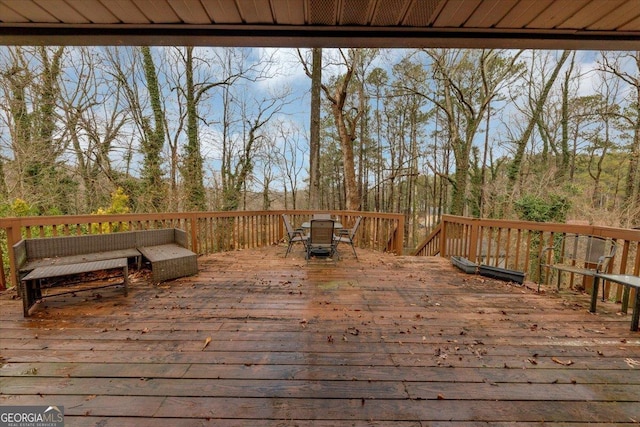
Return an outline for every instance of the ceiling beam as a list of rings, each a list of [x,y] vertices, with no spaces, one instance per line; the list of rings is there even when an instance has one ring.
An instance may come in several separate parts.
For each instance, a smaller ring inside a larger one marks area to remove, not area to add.
[[[132,25],[123,24],[109,25],[77,25],[25,24],[18,25],[0,24],[0,45],[167,45],[277,47],[345,47],[416,48],[422,47],[543,49],[606,50],[640,50],[640,36],[639,32],[605,31],[494,29],[470,29],[458,28],[454,30],[407,27],[294,26],[252,25]]]

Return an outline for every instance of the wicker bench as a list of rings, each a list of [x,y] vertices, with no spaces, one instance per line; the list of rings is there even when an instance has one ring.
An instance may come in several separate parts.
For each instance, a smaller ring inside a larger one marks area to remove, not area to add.
[[[61,236],[57,237],[24,239],[14,245],[13,250],[17,269],[20,279],[31,271],[39,267],[74,264],[122,258],[134,259],[140,266],[141,254],[136,248],[136,232],[124,232],[107,234],[72,236]]]
[[[151,266],[153,282],[159,282],[197,273],[197,255],[188,249],[187,233],[181,229],[169,228],[94,235],[67,236],[21,240],[13,248],[20,284],[20,293],[26,304],[25,316],[29,309],[42,295],[38,282],[53,277],[60,271],[78,272],[63,275],[76,275],[84,272],[104,270],[102,262],[111,260],[126,261],[132,259],[139,268],[143,259],[148,260]],[[67,266],[63,269],[52,268]],[[47,277],[48,272],[54,275]]]
[[[543,250],[540,260],[540,281],[542,281],[542,272],[544,269],[557,271],[557,286],[559,290],[561,286],[561,276],[562,272],[567,272],[573,274],[577,274],[588,277],[593,277],[599,273],[606,272],[609,265],[615,254],[616,248],[615,242],[610,239],[596,236],[568,233],[560,236],[555,240],[553,245],[548,247]]]

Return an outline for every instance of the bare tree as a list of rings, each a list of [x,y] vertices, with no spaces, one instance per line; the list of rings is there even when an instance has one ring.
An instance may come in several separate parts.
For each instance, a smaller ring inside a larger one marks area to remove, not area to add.
[[[620,119],[625,123],[625,128],[631,133],[629,151],[628,169],[625,190],[625,198],[627,206],[627,210],[631,215],[628,222],[635,225],[640,224],[640,221],[635,214],[640,206],[640,51],[635,51],[601,55],[600,68],[606,72],[613,74],[628,86],[632,95],[632,99],[627,106],[625,114],[620,115]],[[632,66],[625,69],[624,64]]]
[[[541,92],[536,99],[530,99],[529,101],[532,106],[531,116],[526,127],[515,143],[516,148],[514,157],[509,167],[508,174],[508,191],[511,192],[515,186],[520,175],[522,162],[523,162],[525,151],[531,137],[533,131],[539,121],[541,115],[545,104],[551,90],[565,62],[572,52],[564,50],[557,61],[551,73],[548,77],[542,76],[543,79]]]
[[[424,51],[432,61],[433,76],[438,84],[438,91],[432,94],[424,94],[446,117],[446,129],[455,159],[456,167],[452,180],[453,190],[450,213],[464,215],[468,180],[471,150],[482,121],[486,115],[491,101],[519,77],[523,67],[519,60],[522,50],[511,55],[506,52],[490,50],[475,51],[465,50],[436,50],[430,49]]]
[[[140,182],[133,188],[127,188],[128,193],[133,194],[136,202],[136,209],[147,211],[160,211],[167,207],[167,187],[164,180],[163,161],[162,154],[166,135],[165,128],[166,119],[161,88],[158,77],[158,71],[149,46],[139,48],[115,48],[107,50],[107,58],[110,66],[109,71],[118,82],[118,86],[123,92],[122,100],[127,104],[128,114],[136,128],[136,138],[139,142],[139,150],[142,157],[142,166],[140,172]]]
[[[201,145],[200,130],[202,126],[208,126],[211,122],[200,111],[209,91],[217,87],[231,85],[239,79],[246,77],[244,68],[240,67],[229,73],[225,74],[219,80],[214,77],[214,67],[210,64],[216,64],[224,58],[214,49],[212,57],[207,57],[204,51],[194,51],[194,47],[177,48],[178,55],[184,68],[184,81],[179,81],[174,88],[178,94],[178,104],[184,104],[184,109],[180,116],[180,123],[186,122],[186,143],[183,150],[181,171],[186,195],[185,206],[186,210],[205,210],[207,206],[206,201],[203,177],[203,164],[204,160]]]
[[[281,172],[283,183],[285,209],[298,209],[298,188],[304,168],[306,153],[301,142],[301,131],[292,123],[283,121],[279,121],[276,125],[277,142],[271,148],[276,157],[278,166]],[[291,206],[289,206],[289,196],[290,194]]]
[[[67,186],[72,184],[61,163],[61,156],[66,148],[59,134],[60,81],[62,73],[62,63],[65,51],[65,47],[12,47],[5,50],[6,55],[1,75],[3,79],[9,119],[8,125],[11,135],[11,146],[19,182],[20,196],[35,205],[39,213],[67,213],[70,205],[69,198],[70,190]]]
[[[76,168],[83,185],[85,209],[81,211],[94,211],[99,207],[109,204],[109,195],[115,186],[119,185],[119,173],[113,170],[111,160],[116,143],[123,137],[122,130],[127,122],[126,111],[119,100],[123,93],[118,87],[120,83],[105,73],[99,72],[103,67],[100,56],[88,48],[82,47],[74,49],[74,59],[66,73],[76,76],[76,79],[69,79],[74,85],[64,85],[61,99],[65,122],[64,138],[69,138],[76,160]]]
[[[274,62],[271,56],[266,56],[246,67],[248,50],[225,50],[220,62],[223,66],[223,76],[241,74],[243,84],[226,85],[221,88],[222,115],[220,123],[221,127],[218,132],[221,136],[220,147],[221,159],[220,176],[222,191],[220,208],[224,210],[237,210],[241,205],[241,199],[249,183],[253,170],[257,147],[266,136],[264,133],[272,119],[281,113],[283,108],[289,103],[290,87],[281,87],[275,92],[262,96],[253,92],[246,84],[265,80],[273,76],[275,72],[272,67]]]
[[[322,84],[321,88],[330,104],[331,110],[338,133],[341,148],[346,199],[346,208],[350,210],[359,210],[361,206],[361,201],[356,178],[356,170],[354,150],[353,146],[357,136],[359,122],[362,118],[364,111],[358,109],[356,104],[348,105],[348,99],[350,94],[349,89],[356,68],[363,58],[363,51],[359,49],[339,49],[338,53],[340,58],[335,65],[346,68],[345,72],[328,84]],[[300,51],[298,51],[300,60],[308,77],[313,79],[313,73],[307,62],[303,57]]]

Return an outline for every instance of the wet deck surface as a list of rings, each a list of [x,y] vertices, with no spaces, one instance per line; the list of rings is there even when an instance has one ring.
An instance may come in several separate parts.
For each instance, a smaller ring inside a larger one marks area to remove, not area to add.
[[[638,424],[640,420],[640,333],[629,331],[630,315],[618,315],[619,305],[600,302],[598,315],[589,314],[587,295],[540,295],[529,288],[460,273],[444,259],[399,257],[361,250],[359,263],[345,250],[340,262],[306,264],[298,248],[285,260],[283,246],[200,257],[200,275],[155,285],[148,283],[143,275],[133,276],[128,298],[118,289],[79,293],[41,302],[30,319],[23,319],[21,302],[9,291],[0,296],[0,405],[64,405],[66,425],[127,426],[296,426],[429,426],[526,425]]]

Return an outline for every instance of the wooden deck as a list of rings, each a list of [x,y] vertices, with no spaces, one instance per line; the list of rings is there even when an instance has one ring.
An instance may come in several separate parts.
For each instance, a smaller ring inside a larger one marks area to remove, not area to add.
[[[444,258],[400,257],[360,250],[357,263],[345,248],[343,261],[306,265],[299,247],[285,260],[283,246],[200,257],[200,275],[153,286],[141,275],[133,275],[127,298],[118,290],[101,290],[99,295],[86,292],[44,301],[29,320],[22,317],[21,302],[11,290],[0,296],[0,405],[64,405],[66,425],[127,426],[373,426],[582,425],[637,425],[640,421],[640,333],[629,331],[630,315],[619,315],[615,303],[599,303],[597,315],[588,314],[588,296],[568,294],[540,295],[533,290],[458,272]]]

